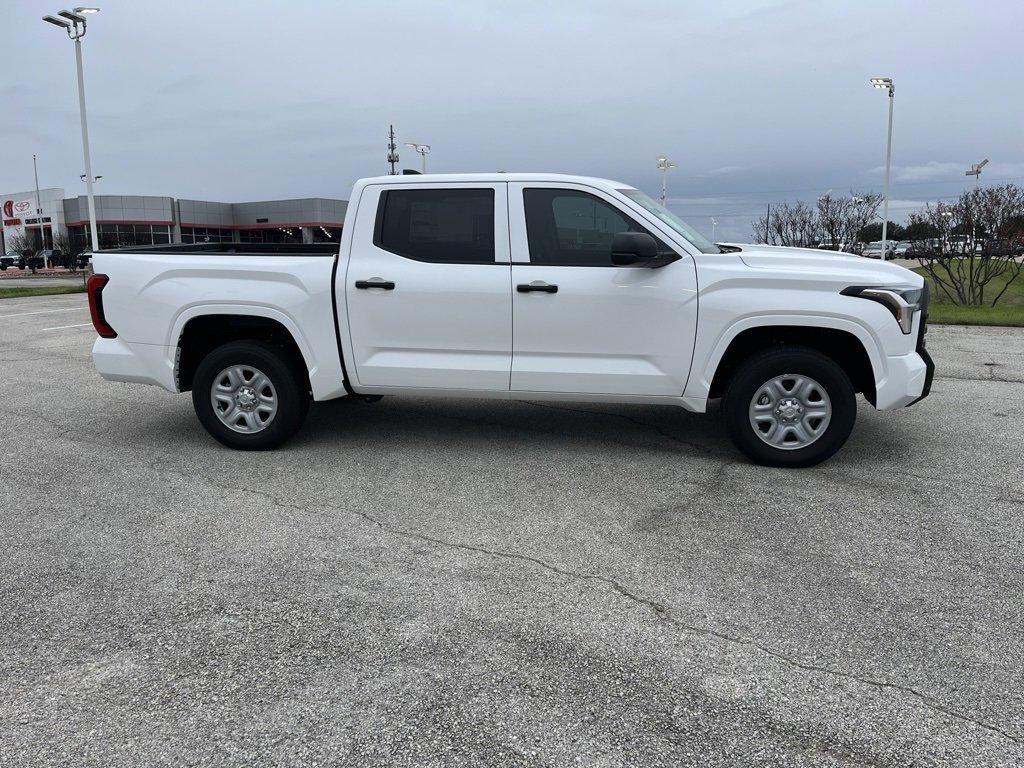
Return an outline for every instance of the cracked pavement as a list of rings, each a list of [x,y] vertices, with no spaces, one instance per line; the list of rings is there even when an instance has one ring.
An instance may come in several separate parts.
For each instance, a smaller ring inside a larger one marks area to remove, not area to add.
[[[14,766],[256,765],[921,766],[1009,766],[1024,763],[1023,601],[1024,330],[933,326],[928,338],[939,371],[931,397],[910,409],[880,414],[863,403],[849,446],[824,466],[796,472],[753,467],[734,452],[714,418],[658,407],[394,399],[316,404],[299,438],[277,453],[239,454],[216,445],[197,425],[188,396],[101,381],[90,364],[91,326],[40,330],[89,322],[83,296],[3,300],[0,330],[0,393],[7,408],[0,429],[0,764]]]

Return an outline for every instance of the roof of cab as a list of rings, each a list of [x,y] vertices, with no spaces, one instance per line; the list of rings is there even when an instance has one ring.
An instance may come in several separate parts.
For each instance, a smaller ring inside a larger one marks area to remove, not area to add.
[[[514,182],[536,182],[577,183],[607,189],[633,189],[631,185],[603,178],[547,173],[510,173],[495,172],[489,173],[443,174],[415,174],[389,175],[359,179],[357,185],[382,184],[450,183],[491,183]]]

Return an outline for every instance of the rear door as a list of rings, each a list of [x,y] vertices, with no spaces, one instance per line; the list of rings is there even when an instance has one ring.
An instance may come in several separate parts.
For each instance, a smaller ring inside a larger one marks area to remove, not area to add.
[[[367,185],[359,202],[345,282],[345,291],[356,384],[363,387],[437,388],[508,392],[512,349],[511,297],[506,183]]]
[[[571,183],[512,183],[508,184],[512,264],[514,346],[511,381],[511,391],[660,396],[681,396],[689,373],[697,320],[697,287],[694,259],[683,251],[669,244],[612,196],[597,188]],[[659,268],[612,265],[610,244],[616,232],[647,231],[659,241],[663,250],[673,250],[680,258]]]

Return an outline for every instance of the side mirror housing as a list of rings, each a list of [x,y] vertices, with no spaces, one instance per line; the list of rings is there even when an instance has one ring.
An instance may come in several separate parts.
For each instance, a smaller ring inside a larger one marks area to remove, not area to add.
[[[665,252],[659,251],[659,246],[654,237],[645,232],[622,232],[614,235],[612,243],[611,256],[612,263],[617,266],[636,266],[650,268],[662,267],[681,258],[674,252]]]
[[[612,263],[619,266],[638,265],[646,266],[658,258],[658,249],[657,242],[650,234],[643,232],[622,232],[614,235],[611,250]]]

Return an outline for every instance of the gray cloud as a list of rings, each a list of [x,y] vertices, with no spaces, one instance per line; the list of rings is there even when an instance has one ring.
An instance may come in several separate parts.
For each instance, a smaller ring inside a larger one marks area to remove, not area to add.
[[[1007,79],[1015,70],[1023,8],[1017,1],[906,3],[867,0],[854,4],[758,1],[629,3],[600,0],[341,3],[318,0],[300,3],[253,1],[243,5],[188,1],[107,0],[92,21],[84,46],[94,165],[106,192],[173,195],[232,200],[314,195],[345,196],[353,179],[383,172],[387,125],[394,122],[401,142],[415,139],[433,144],[432,171],[545,170],[609,176],[659,194],[655,156],[664,152],[680,165],[669,178],[674,208],[708,231],[715,215],[721,237],[748,238],[750,220],[770,200],[813,199],[826,190],[880,188],[885,136],[885,97],[866,83],[876,73],[896,78],[893,196],[921,201],[956,194],[966,183],[956,164],[992,157],[989,178],[1024,176],[1023,101],[1007,97]],[[32,152],[40,154],[41,183],[78,191],[81,166],[72,46],[39,18],[57,6],[28,0],[0,6],[0,41],[9,81],[0,88],[0,190],[30,187]]]

